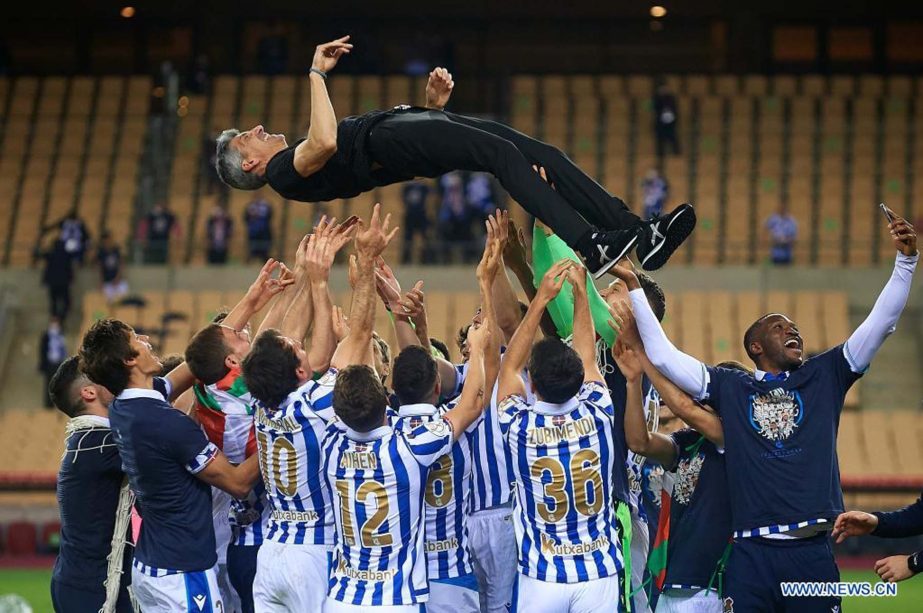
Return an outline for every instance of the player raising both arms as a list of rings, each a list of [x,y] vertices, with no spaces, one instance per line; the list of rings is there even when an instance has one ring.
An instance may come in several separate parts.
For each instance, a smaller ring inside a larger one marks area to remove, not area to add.
[[[695,227],[695,212],[689,204],[682,205],[666,216],[642,222],[622,200],[609,194],[568,159],[560,150],[497,123],[443,111],[454,86],[451,74],[439,67],[429,75],[426,108],[402,106],[388,111],[374,111],[338,122],[325,85],[327,74],[352,47],[347,36],[317,47],[309,75],[311,86],[311,115],[308,136],[289,146],[284,135],[267,133],[260,124],[244,132],[226,130],[217,138],[217,173],[226,184],[239,189],[257,189],[267,184],[287,199],[310,202],[349,198],[383,185],[409,180],[417,176],[435,177],[454,170],[484,171],[494,174],[507,191],[529,212],[546,223],[584,258],[593,274],[599,276],[636,246],[641,265],[650,270],[661,267]],[[559,191],[554,190],[532,171],[534,163],[544,167]]]
[[[734,370],[710,367],[674,348],[653,315],[632,271],[617,266],[615,271],[629,286],[633,309],[647,355],[656,368],[696,400],[704,400],[721,415],[727,451],[727,472],[735,543],[730,556],[726,578],[725,611],[761,611],[784,610],[827,611],[840,607],[839,597],[790,599],[781,596],[781,581],[839,581],[828,532],[844,507],[836,452],[836,431],[846,392],[859,379],[888,335],[892,333],[908,298],[912,278],[918,259],[915,230],[907,221],[895,216],[888,226],[897,251],[894,270],[868,317],[843,344],[805,361],[802,339],[795,323],[778,312],[759,317],[744,334],[744,347],[757,369],[753,376]]]
[[[557,263],[543,276],[541,284],[501,363],[498,414],[516,478],[516,502],[514,518],[519,554],[518,610],[533,612],[585,612],[627,610],[623,556],[616,518],[613,487],[614,473],[625,469],[613,456],[614,409],[596,361],[595,335],[588,305],[586,271],[568,258]],[[544,309],[559,292],[566,278],[574,287],[574,319],[573,350],[557,338],[546,338],[532,345]],[[529,381],[538,400],[528,405],[521,373],[528,360]]]
[[[271,509],[268,528],[258,556],[253,595],[257,611],[298,611],[314,613],[322,610],[328,573],[329,556],[334,540],[330,493],[323,478],[321,459],[321,441],[328,423],[333,416],[331,405],[333,373],[328,373],[316,380],[313,375],[326,373],[335,345],[331,323],[332,308],[327,283],[334,256],[349,240],[353,229],[351,220],[339,226],[323,217],[312,235],[303,240],[297,253],[291,299],[278,301],[272,308],[242,365],[244,380],[256,402],[256,436],[260,466]],[[310,348],[306,350],[304,340],[313,315],[314,331]]]
[[[357,234],[357,274],[349,334],[339,345],[332,362],[337,371],[333,399],[334,409],[339,421],[330,426],[324,445],[324,463],[327,480],[333,492],[337,539],[325,612],[360,611],[373,607],[386,607],[389,612],[417,612],[429,596],[424,548],[425,519],[424,502],[427,480],[436,463],[450,452],[453,444],[481,414],[485,402],[484,355],[489,336],[487,323],[471,332],[472,357],[464,387],[456,407],[412,429],[396,428],[387,421],[388,398],[379,378],[371,366],[371,336],[374,317],[374,262],[396,231],[386,234],[389,222],[379,223],[377,205],[368,229]]]

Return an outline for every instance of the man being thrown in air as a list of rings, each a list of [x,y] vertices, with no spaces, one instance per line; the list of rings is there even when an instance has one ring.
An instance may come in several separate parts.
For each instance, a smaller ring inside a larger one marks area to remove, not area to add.
[[[309,75],[311,86],[311,121],[307,136],[290,146],[282,134],[268,134],[260,124],[242,133],[235,129],[224,130],[217,140],[216,168],[223,182],[238,189],[255,190],[267,184],[286,199],[310,202],[350,198],[374,188],[419,177],[435,177],[453,170],[492,172],[512,197],[581,254],[591,272],[598,278],[636,246],[639,260],[647,271],[660,268],[694,229],[696,217],[691,205],[683,204],[668,215],[642,222],[620,198],[615,198],[573,164],[560,150],[495,122],[458,115],[443,111],[454,86],[451,74],[441,67],[430,73],[426,91],[426,108],[401,106],[388,111],[374,111],[338,122],[325,85],[327,74],[352,47],[347,36],[317,47]],[[557,192],[531,170],[533,165],[544,167]]]

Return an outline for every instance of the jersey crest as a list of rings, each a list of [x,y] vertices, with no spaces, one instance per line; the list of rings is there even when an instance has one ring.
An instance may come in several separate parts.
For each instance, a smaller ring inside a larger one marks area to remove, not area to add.
[[[753,428],[762,436],[768,440],[774,442],[777,448],[782,448],[782,442],[790,437],[803,420],[804,410],[801,398],[797,391],[787,391],[781,388],[776,388],[764,394],[750,396],[750,422]]]
[[[673,500],[684,506],[688,505],[697,485],[705,457],[703,453],[698,453],[692,457],[680,461],[676,470],[676,476],[673,488]]]
[[[663,490],[663,486],[664,468],[660,465],[655,465],[650,468],[648,475],[648,485],[651,495],[651,501],[657,508],[662,507],[661,494]]]

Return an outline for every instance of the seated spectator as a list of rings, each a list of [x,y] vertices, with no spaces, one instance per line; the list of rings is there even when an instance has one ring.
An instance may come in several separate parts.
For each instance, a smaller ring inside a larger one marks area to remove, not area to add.
[[[207,258],[208,264],[225,264],[227,260],[229,245],[233,226],[233,222],[224,206],[216,205],[213,209],[207,221],[206,230],[206,234],[208,249]]]
[[[268,259],[272,241],[272,231],[271,224],[273,212],[271,204],[264,198],[258,196],[246,206],[244,214],[244,221],[247,228],[248,244],[248,261],[255,259],[262,261]]]
[[[765,224],[771,245],[770,257],[773,264],[781,266],[790,265],[793,260],[793,250],[797,237],[798,229],[797,220],[789,213],[787,204],[783,203],[777,212],[768,218]]]
[[[101,241],[97,251],[97,262],[99,266],[102,290],[108,303],[112,303],[128,293],[128,285],[122,274],[122,256],[120,248],[109,231],[104,231],[101,237]]]

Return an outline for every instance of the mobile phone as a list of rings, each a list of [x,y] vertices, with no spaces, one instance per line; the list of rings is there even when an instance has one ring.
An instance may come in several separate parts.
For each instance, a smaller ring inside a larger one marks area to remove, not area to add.
[[[894,218],[888,208],[884,203],[879,203],[879,207],[889,222],[890,223],[894,223]]]

